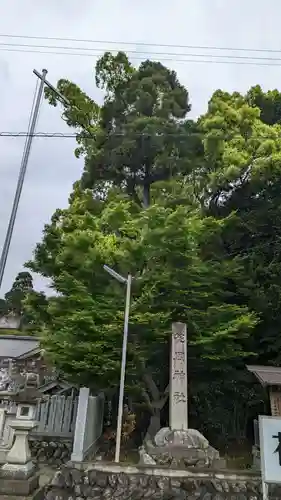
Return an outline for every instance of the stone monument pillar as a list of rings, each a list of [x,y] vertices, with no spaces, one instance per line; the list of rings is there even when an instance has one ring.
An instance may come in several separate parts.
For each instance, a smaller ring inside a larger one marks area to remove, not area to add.
[[[172,328],[171,350],[170,373],[170,399],[169,403],[170,411],[170,416],[169,420],[170,428],[174,430],[188,430],[188,407],[187,374],[187,353],[186,330],[186,325],[182,323],[173,323]]]
[[[208,440],[197,430],[188,428],[188,394],[187,371],[187,342],[186,325],[182,323],[173,323],[172,328],[171,350],[170,365],[170,408],[169,427],[160,429],[152,441],[147,441],[139,450],[140,456],[140,464],[155,465],[166,465],[181,468],[193,466],[198,466],[211,467],[219,458],[219,453],[213,448],[209,444]]]

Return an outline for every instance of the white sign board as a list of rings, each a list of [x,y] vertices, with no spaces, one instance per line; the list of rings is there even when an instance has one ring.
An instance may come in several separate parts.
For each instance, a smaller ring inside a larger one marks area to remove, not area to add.
[[[281,483],[281,417],[259,416],[260,451],[261,455],[261,464],[262,478],[265,483]]]

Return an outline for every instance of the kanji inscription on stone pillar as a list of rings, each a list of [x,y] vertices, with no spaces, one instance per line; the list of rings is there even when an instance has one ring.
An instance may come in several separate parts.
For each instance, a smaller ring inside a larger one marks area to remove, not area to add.
[[[172,430],[188,430],[188,402],[187,379],[187,351],[186,324],[177,322],[179,323],[173,323],[172,328],[171,356],[170,367],[170,420],[169,425]]]

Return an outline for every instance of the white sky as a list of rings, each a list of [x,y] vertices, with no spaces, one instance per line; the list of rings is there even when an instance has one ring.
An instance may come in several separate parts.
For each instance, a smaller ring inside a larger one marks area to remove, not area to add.
[[[154,48],[135,46],[126,47],[131,50],[146,51],[146,55],[139,53],[137,57],[147,58],[150,51],[188,53],[187,49],[157,47],[158,44],[190,45],[269,49],[281,49],[281,35],[280,26],[281,4],[279,0],[176,0],[172,2],[167,0],[130,0],[49,0],[45,2],[33,0],[0,0],[0,34],[53,37],[148,43],[156,44]],[[73,154],[75,143],[73,139],[48,139],[34,139],[33,146],[2,288],[0,295],[9,289],[16,274],[22,270],[23,263],[31,257],[35,244],[40,240],[43,227],[49,220],[56,208],[65,206],[74,181],[79,178],[82,168],[82,161],[75,158]],[[66,78],[74,81],[95,98],[100,99],[100,95],[95,88],[93,72],[96,58],[59,55],[10,52],[3,51],[3,43],[76,45],[69,42],[54,42],[4,38],[0,36],[0,131],[26,131],[36,82],[32,69],[48,68],[48,79],[55,85],[59,78]],[[174,57],[166,55],[157,59],[178,72],[179,80],[189,89],[193,117],[205,111],[209,97],[218,88],[229,91],[246,91],[251,85],[260,84],[264,89],[279,88],[281,68],[249,65],[182,63],[175,60],[165,61]],[[24,142],[22,138],[0,138],[0,250],[4,240],[17,180]],[[71,132],[61,119],[59,110],[44,102],[40,115],[37,131],[54,132]],[[93,44],[86,43],[85,47],[108,49],[125,49],[125,45]],[[44,282],[39,278],[34,281],[38,288],[44,288]],[[243,53],[239,55],[264,56],[268,55]],[[206,53],[206,51],[189,50],[190,53]],[[268,56],[279,57],[277,53]],[[78,48],[84,44],[77,43]]]

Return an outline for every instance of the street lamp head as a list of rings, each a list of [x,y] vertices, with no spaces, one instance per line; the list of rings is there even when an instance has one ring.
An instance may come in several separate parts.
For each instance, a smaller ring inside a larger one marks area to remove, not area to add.
[[[127,283],[127,279],[122,276],[108,266],[106,265],[103,266],[103,267],[105,271],[118,281],[123,284]]]

